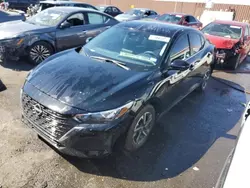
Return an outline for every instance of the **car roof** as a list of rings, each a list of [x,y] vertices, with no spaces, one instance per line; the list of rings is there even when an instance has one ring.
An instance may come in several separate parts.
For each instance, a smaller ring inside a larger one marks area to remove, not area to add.
[[[166,24],[166,23],[155,20],[137,20],[133,21],[127,22],[122,22],[117,26],[122,27],[134,28],[136,29],[147,32],[152,32],[167,36],[171,37],[172,36],[176,33],[180,31],[182,32],[185,31],[194,31],[199,32],[199,31],[193,28],[189,27],[187,27],[175,24]]]
[[[140,10],[150,10],[152,9],[146,8],[133,8],[131,9]]]
[[[56,10],[68,13],[71,13],[79,11],[84,11],[82,12],[87,11],[96,12],[100,13],[99,11],[92,9],[87,8],[75,7],[61,6],[59,7],[52,7],[47,9],[52,10]]]
[[[40,3],[55,4],[55,5],[60,4],[87,4],[89,3],[85,3],[70,1],[55,1],[49,0],[51,1],[40,1]]]
[[[237,26],[245,26],[249,24],[247,23],[245,23],[236,21],[222,20],[214,20],[216,21],[212,21],[216,23],[227,24]]]
[[[189,15],[184,13],[171,12],[170,13],[166,13],[164,14],[176,15],[180,15],[184,16],[185,15]]]

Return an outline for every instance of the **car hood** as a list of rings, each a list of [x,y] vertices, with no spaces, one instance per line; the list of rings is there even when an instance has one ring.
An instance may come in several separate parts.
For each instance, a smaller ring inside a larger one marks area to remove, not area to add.
[[[100,111],[115,108],[137,98],[140,92],[145,94],[145,90],[140,89],[148,84],[143,83],[148,81],[146,78],[151,72],[138,72],[121,68],[114,64],[105,62],[97,61],[83,55],[78,54],[75,50],[70,50],[58,56],[57,54],[48,61],[39,66],[28,76],[27,81],[42,92],[61,102],[73,107],[88,111]]]
[[[40,26],[21,21],[19,20],[20,21],[16,21],[8,22],[0,24],[0,40],[4,39],[8,39],[28,34],[37,33],[51,32],[52,31],[55,29],[54,27]]]
[[[128,14],[122,13],[124,14],[117,15],[115,18],[119,21],[123,21],[134,20],[142,18],[140,16],[136,16]]]
[[[214,44],[217,49],[231,49],[238,41],[239,43],[239,39],[232,39],[224,37],[217,36],[205,34],[206,38],[213,44]]]

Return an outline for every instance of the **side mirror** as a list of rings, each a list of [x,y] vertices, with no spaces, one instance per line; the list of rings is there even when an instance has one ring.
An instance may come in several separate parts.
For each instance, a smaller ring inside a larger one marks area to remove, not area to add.
[[[60,29],[64,29],[72,27],[70,26],[72,25],[68,22],[66,21],[62,23],[61,22]]]
[[[191,65],[187,62],[183,60],[179,59],[175,60],[170,64],[170,69],[175,70],[187,70],[190,66]]]

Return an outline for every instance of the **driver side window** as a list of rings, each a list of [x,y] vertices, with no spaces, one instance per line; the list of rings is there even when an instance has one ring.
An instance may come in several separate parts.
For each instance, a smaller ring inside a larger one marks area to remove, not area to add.
[[[78,13],[74,14],[69,17],[68,17],[66,21],[69,23],[70,23],[71,27],[83,25],[85,24],[83,14],[81,13]]]
[[[187,34],[180,36],[176,41],[173,46],[170,53],[170,61],[173,62],[173,61],[178,59],[183,60],[185,60],[190,57],[191,53],[190,50],[189,41],[188,43],[188,38]]]

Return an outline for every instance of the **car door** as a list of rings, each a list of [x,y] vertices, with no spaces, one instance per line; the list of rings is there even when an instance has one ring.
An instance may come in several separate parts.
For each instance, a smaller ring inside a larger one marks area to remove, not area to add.
[[[66,22],[70,23],[70,27],[62,29],[59,26],[56,32],[56,42],[57,50],[60,51],[75,47],[81,46],[85,41],[84,36],[85,36],[86,28],[85,23],[87,22],[84,20],[84,16],[82,12],[78,12],[68,16],[62,23],[66,23]]]
[[[212,56],[211,52],[207,51],[206,47],[205,46],[205,40],[204,36],[203,36],[197,32],[189,32],[188,35],[190,43],[191,55],[189,59],[188,58],[188,62],[190,65],[190,72],[187,77],[187,82],[186,86],[191,90],[197,86],[201,83],[204,75],[208,69],[208,64],[206,63],[210,63]]]
[[[189,75],[189,70],[175,70],[171,69],[171,63],[172,63],[176,60],[182,60],[189,61],[191,54],[190,46],[189,43],[188,36],[187,34],[183,34],[177,38],[174,42],[170,50],[164,66],[166,69],[163,74],[164,78],[163,79],[159,85],[162,86],[158,88],[158,93],[161,93],[162,102],[164,105],[165,109],[169,109],[170,108],[183,98],[185,97],[188,92],[188,86],[186,86],[187,79],[188,73]]]

